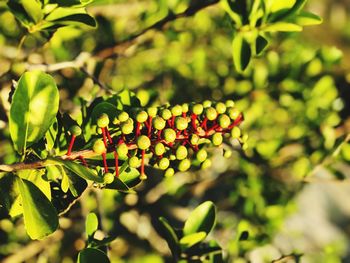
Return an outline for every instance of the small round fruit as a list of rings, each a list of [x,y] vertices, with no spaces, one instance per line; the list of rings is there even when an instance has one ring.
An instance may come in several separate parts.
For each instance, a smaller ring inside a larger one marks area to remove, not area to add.
[[[224,129],[228,127],[229,127],[229,126],[231,122],[231,120],[228,115],[224,114],[221,114],[218,118],[218,120],[220,127]]]
[[[207,159],[202,163],[201,168],[203,169],[207,169],[212,166],[212,161],[209,159]]]
[[[228,114],[231,119],[234,120],[240,115],[240,111],[236,108],[231,108],[228,110]]]
[[[182,113],[182,107],[180,105],[176,105],[171,108],[171,112],[173,116],[180,116]]]
[[[108,172],[104,174],[103,179],[104,183],[107,184],[111,184],[114,180],[114,175],[112,173]]]
[[[101,140],[96,140],[93,145],[93,151],[98,154],[101,154],[106,152],[106,148],[103,141]]]
[[[234,107],[235,104],[233,100],[227,100],[225,104],[227,108],[228,107]]]
[[[217,146],[221,145],[223,141],[223,137],[221,133],[214,133],[212,137],[212,143],[216,146]]]
[[[248,140],[248,134],[244,134],[242,137],[242,141],[245,142],[249,141]]]
[[[164,147],[163,143],[159,142],[154,146],[154,151],[157,156],[160,156],[164,154],[165,150],[165,145]]]
[[[220,102],[218,102],[215,106],[215,108],[218,113],[218,114],[222,114],[226,112],[226,105],[224,103]]]
[[[136,156],[132,156],[128,161],[129,166],[132,168],[138,168],[140,165],[140,159]]]
[[[183,103],[182,106],[182,111],[183,113],[187,113],[189,111],[189,107],[188,103]]]
[[[165,120],[167,120],[171,118],[172,116],[172,114],[170,110],[168,109],[163,109],[161,112],[161,117]]]
[[[198,145],[198,144],[200,137],[196,134],[192,134],[190,138],[190,143],[193,145]]]
[[[148,115],[146,111],[141,111],[137,113],[136,117],[136,121],[140,123],[144,123],[148,118]]]
[[[74,125],[70,127],[69,131],[72,136],[77,136],[81,135],[82,131],[80,127],[76,125]]]
[[[216,119],[217,117],[217,112],[213,107],[209,107],[207,108],[206,108],[205,112],[207,119],[211,121]]]
[[[170,164],[170,162],[168,158],[164,157],[160,159],[158,163],[158,167],[162,170],[164,170],[168,168]]]
[[[246,143],[243,143],[242,147],[242,151],[243,149],[244,151],[248,149],[248,143],[244,142]]]
[[[239,138],[241,135],[241,131],[239,127],[236,126],[232,128],[231,133],[231,137],[234,139]]]
[[[191,161],[188,159],[183,159],[183,161],[182,159],[178,165],[178,167],[179,171],[183,172],[188,170],[189,169],[191,165]]]
[[[107,114],[106,113],[102,113],[97,120],[97,126],[101,128],[107,127],[109,123],[109,118]]]
[[[188,127],[188,123],[186,118],[182,117],[176,117],[175,122],[175,127],[179,130],[184,130]]]
[[[145,173],[141,173],[143,174],[140,174],[139,179],[142,180],[146,180],[147,179],[147,175]]]
[[[164,176],[166,177],[170,177],[174,175],[175,173],[174,169],[173,168],[169,168],[165,171]]]
[[[176,155],[172,154],[170,156],[169,154],[169,159],[172,161],[176,160]]]
[[[193,113],[197,115],[198,115],[202,114],[203,110],[203,105],[201,104],[195,104],[192,108]]]
[[[147,110],[148,115],[153,118],[157,115],[158,109],[155,107],[149,107]]]
[[[224,155],[222,155],[226,158],[230,158],[232,155],[232,151],[228,149],[224,151]]]
[[[158,130],[163,130],[165,128],[166,124],[166,122],[162,117],[158,116],[156,117],[155,117],[152,121],[154,128]]]
[[[167,128],[163,131],[163,135],[166,142],[171,143],[175,141],[176,137],[176,133],[173,129],[169,128]]]
[[[132,122],[126,121],[125,123],[124,121],[121,125],[121,129],[122,133],[128,135],[126,134],[131,134],[133,131],[134,127]]]
[[[128,120],[129,118],[129,114],[126,112],[125,111],[121,112],[118,116],[119,117],[117,117],[120,122],[124,122]]]
[[[206,108],[211,107],[212,103],[210,100],[204,100],[206,101],[202,101],[204,102],[202,103],[204,108]]]
[[[176,157],[178,160],[182,160],[186,158],[188,154],[188,151],[186,147],[182,145],[180,145],[176,150],[176,154],[175,152]]]
[[[126,144],[124,143],[120,143],[122,144],[117,145],[116,149],[118,156],[126,158],[124,157],[127,157],[128,152],[128,148]]]
[[[200,162],[204,162],[207,158],[208,155],[206,150],[204,149],[200,149],[196,154],[196,159]]]
[[[146,135],[142,135],[137,138],[137,143],[136,143],[138,148],[142,150],[145,150],[150,147],[151,143],[150,139]]]

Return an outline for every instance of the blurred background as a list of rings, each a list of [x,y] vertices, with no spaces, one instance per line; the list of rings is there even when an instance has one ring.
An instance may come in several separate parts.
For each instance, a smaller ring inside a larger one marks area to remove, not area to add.
[[[35,35],[26,38],[21,49],[17,48],[24,31],[7,8],[4,2],[0,3],[0,163],[11,163],[15,161],[7,125],[8,99],[13,79],[18,79],[28,65],[56,63],[75,60],[78,55],[95,54],[99,56],[86,59],[86,72],[116,92],[126,88],[135,92],[144,106],[159,105],[169,102],[173,104],[193,101],[233,99],[246,116],[242,129],[249,134],[249,149],[245,152],[236,152],[227,160],[220,151],[214,152],[212,168],[200,171],[181,173],[166,179],[156,173],[132,194],[124,194],[109,190],[89,189],[60,220],[60,229],[44,241],[31,241],[26,235],[22,217],[13,221],[0,214],[0,260],[7,262],[75,262],[78,251],[85,247],[84,219],[89,212],[97,212],[101,221],[101,230],[96,234],[117,236],[110,246],[109,256],[112,262],[170,262],[170,251],[158,232],[157,217],[164,216],[175,226],[181,227],[191,210],[205,200],[212,200],[218,207],[218,222],[210,239],[215,239],[223,248],[227,262],[279,262],[350,262],[350,143],[350,30],[349,1],[309,0],[306,8],[323,17],[322,25],[304,28],[302,33],[285,33],[274,36],[271,45],[262,57],[256,58],[244,75],[237,74],[233,68],[231,47],[232,31],[224,11],[217,5],[206,8],[193,16],[168,23],[162,30],[150,30],[115,56],[108,56],[107,48],[161,19],[170,10],[179,13],[187,7],[189,1],[179,0],[144,1],[128,0],[97,0],[88,6],[88,12],[96,18],[98,25],[97,29],[69,27],[59,29],[48,42]],[[89,101],[104,93],[98,85],[82,71],[72,68],[52,71],[60,90],[60,112],[78,116],[80,105],[79,97]],[[244,230],[249,233],[246,240],[238,240]]]

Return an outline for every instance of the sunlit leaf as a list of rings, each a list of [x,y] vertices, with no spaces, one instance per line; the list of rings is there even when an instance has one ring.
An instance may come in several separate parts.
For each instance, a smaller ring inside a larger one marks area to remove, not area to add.
[[[86,234],[90,237],[97,231],[98,227],[98,219],[95,213],[89,213],[86,218],[85,225]]]
[[[304,26],[317,25],[322,23],[322,18],[312,13],[308,12],[300,12],[295,18],[295,23],[299,25]]]
[[[267,32],[297,32],[302,30],[302,27],[296,24],[285,22],[278,22],[276,23],[270,24],[261,29],[264,31]]]
[[[106,254],[105,253],[98,249],[92,248],[86,248],[79,252],[77,263],[95,263],[97,262],[100,263],[108,263],[110,262]]]
[[[234,38],[232,44],[232,48],[233,60],[235,68],[238,72],[243,72],[247,67],[248,66],[251,59],[252,51],[251,53],[251,48],[249,44],[246,40],[242,35],[243,34],[237,34]]]
[[[181,238],[179,242],[183,250],[185,250],[204,240],[205,239],[207,235],[205,231],[204,233],[203,231],[201,232],[193,233],[185,236],[182,238]]]

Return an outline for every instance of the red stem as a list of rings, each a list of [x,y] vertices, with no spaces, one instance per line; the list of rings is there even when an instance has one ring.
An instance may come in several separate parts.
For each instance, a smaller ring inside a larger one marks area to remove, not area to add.
[[[140,134],[140,125],[142,125],[138,122],[137,121],[136,128],[136,136],[137,138]]]
[[[87,167],[88,166],[86,161],[84,157],[83,156],[79,156],[79,158],[85,167]]]
[[[119,168],[118,155],[115,149],[114,151],[115,165],[115,171],[116,177],[119,177]]]
[[[144,175],[144,164],[145,154],[145,150],[142,150],[142,153],[141,166],[140,170],[141,176]]]
[[[74,135],[72,135],[68,149],[67,154],[68,157],[71,153],[75,140],[76,136]]]
[[[108,171],[108,167],[106,157],[106,153],[104,153],[106,152],[102,153],[103,162],[105,171],[106,174]]]
[[[110,144],[113,144],[113,141],[110,135],[108,128],[105,129],[105,130],[108,140]]]
[[[106,132],[105,128],[101,128],[102,132],[103,140],[105,146],[107,149],[107,143]]]
[[[152,126],[152,117],[149,117],[148,122],[148,138],[151,134]]]

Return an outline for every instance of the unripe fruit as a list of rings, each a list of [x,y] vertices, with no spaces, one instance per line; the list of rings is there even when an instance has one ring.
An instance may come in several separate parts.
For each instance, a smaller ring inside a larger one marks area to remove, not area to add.
[[[232,151],[228,149],[224,151],[224,155],[222,155],[226,158],[230,158],[232,155]]]
[[[167,128],[163,131],[163,135],[166,142],[171,143],[175,141],[176,137],[176,133],[173,129],[169,128]]]
[[[198,144],[200,137],[196,134],[192,134],[190,138],[190,143],[193,145],[198,145]]]
[[[118,116],[118,120],[121,122],[124,122],[128,120],[129,118],[129,114],[126,112],[125,111],[121,112]]]
[[[136,117],[136,121],[140,123],[144,123],[148,118],[148,115],[146,111],[141,111],[137,113]]]
[[[227,108],[230,107],[234,107],[235,104],[233,100],[227,100],[225,104]]]
[[[175,152],[176,157],[178,160],[182,160],[186,158],[188,154],[188,151],[186,147],[182,145],[180,145],[176,150],[176,154]]]
[[[168,158],[164,157],[165,158],[161,158],[158,163],[158,167],[162,170],[164,170],[168,168],[170,164],[170,162]]]
[[[164,176],[166,177],[170,177],[174,175],[175,173],[174,169],[173,168],[169,168],[165,171]]]
[[[120,143],[122,144],[117,145],[116,149],[118,156],[123,157],[127,157],[128,152],[128,148],[126,144],[124,143]]]
[[[163,109],[161,113],[161,117],[165,120],[167,120],[171,118],[172,116],[172,114],[170,110],[168,109]]]
[[[158,109],[155,107],[149,107],[147,110],[148,115],[153,118],[157,115]]]
[[[226,105],[223,103],[222,102],[218,102],[215,107],[216,110],[218,114],[222,114],[226,112]]]
[[[204,149],[200,149],[196,154],[196,159],[200,162],[204,162],[207,158],[208,155],[206,150]]]
[[[173,116],[180,116],[182,113],[182,107],[180,105],[176,105],[171,108],[171,112]]]
[[[207,108],[206,108],[205,112],[207,119],[211,121],[216,119],[217,117],[217,112],[213,107],[209,107]]]
[[[201,104],[195,104],[192,109],[193,113],[197,115],[198,115],[202,114],[203,110],[203,105]]]
[[[217,146],[221,145],[223,141],[223,137],[221,133],[214,133],[212,137],[212,143],[216,146]]]
[[[213,162],[209,159],[207,159],[202,163],[201,168],[202,169],[206,169],[210,167],[211,167],[212,163]]]
[[[160,142],[159,142],[155,145],[154,150],[155,154],[158,156],[160,156],[164,154],[165,150],[165,146]]]
[[[109,184],[113,182],[114,180],[114,176],[113,174],[108,172],[109,173],[105,173],[103,177],[103,180],[105,184]]]
[[[242,137],[242,141],[245,142],[247,142],[248,138],[248,134],[244,134]]]
[[[144,150],[150,147],[151,143],[150,139],[147,136],[143,135],[142,135],[137,138],[137,143],[136,143],[138,148],[142,150]]]
[[[139,180],[146,180],[147,179],[147,175],[145,173],[141,173],[143,174],[140,174],[139,178],[141,179]]]
[[[129,118],[128,121],[122,123],[121,125],[121,129],[122,133],[128,135],[126,134],[131,134],[133,131],[134,127],[132,122],[130,120],[129,122],[130,118]]]
[[[180,117],[176,117],[175,122],[175,127],[179,130],[185,130],[188,126],[188,122],[186,118]]]
[[[101,128],[96,126],[96,133],[100,135],[102,134],[102,129]]]
[[[204,108],[206,108],[211,107],[212,103],[210,100],[206,100],[202,103]]]
[[[234,139],[239,138],[241,135],[241,131],[239,127],[236,126],[232,128],[231,133],[231,137]]]
[[[103,141],[101,140],[96,140],[94,143],[93,147],[93,151],[98,154],[101,154],[106,152],[106,148]]]
[[[188,159],[183,159],[178,165],[178,167],[179,171],[183,172],[188,170],[189,169],[191,165],[191,161]]]
[[[247,143],[243,143],[242,148],[242,150],[247,150],[248,148],[248,144]]]
[[[152,120],[154,128],[158,130],[163,130],[165,128],[166,122],[162,117],[156,116],[158,117],[156,117]]]
[[[106,113],[102,113],[97,120],[97,126],[101,128],[107,127],[109,123],[109,118],[107,114]]]
[[[183,103],[182,106],[182,111],[183,113],[187,113],[189,111],[189,107],[188,103]]]
[[[115,117],[112,122],[114,125],[119,125],[120,123],[120,119],[119,121],[118,117]]]
[[[240,111],[236,108],[231,108],[228,110],[228,114],[231,119],[234,120],[240,115]]]
[[[74,125],[70,127],[69,131],[72,136],[77,136],[81,135],[82,131],[80,127],[76,125]]]
[[[176,156],[173,154],[172,153],[169,157],[170,160],[172,161],[176,160]]]
[[[128,161],[129,166],[133,168],[138,168],[140,165],[140,159],[136,156],[132,156]]]
[[[220,127],[224,129],[228,127],[229,127],[229,126],[231,122],[231,120],[228,115],[224,114],[221,114],[218,118],[218,120]]]

